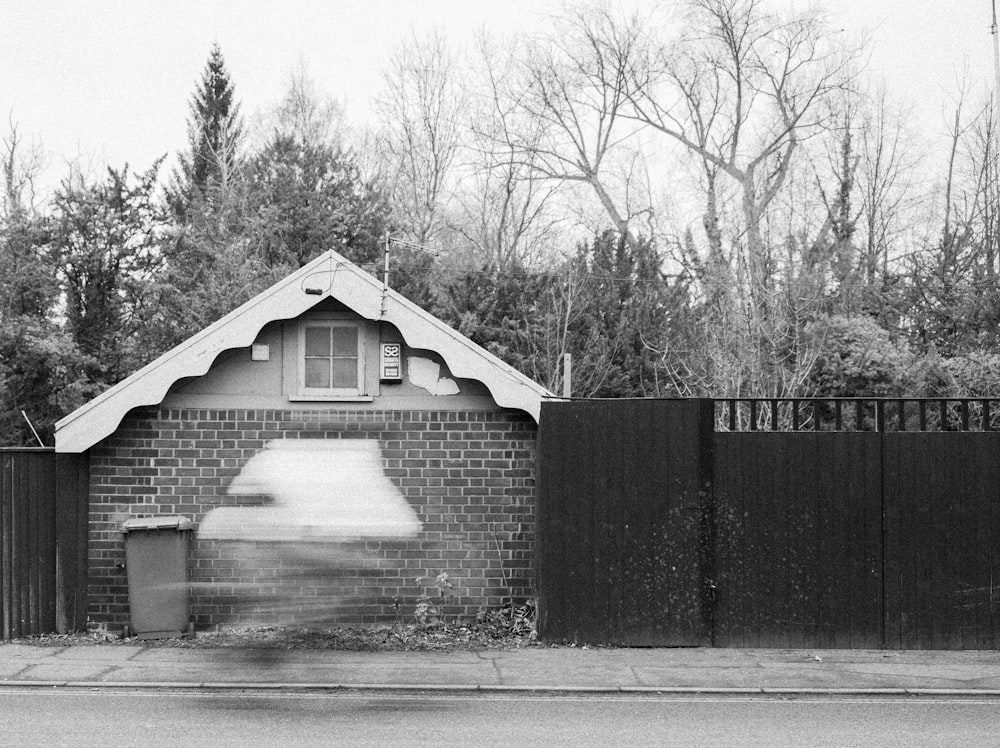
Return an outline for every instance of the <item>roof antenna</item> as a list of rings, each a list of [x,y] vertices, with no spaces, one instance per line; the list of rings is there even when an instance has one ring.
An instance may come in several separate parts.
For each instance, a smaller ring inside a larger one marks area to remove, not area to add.
[[[25,411],[26,410],[21,409],[21,414],[31,430],[35,438],[38,442],[40,446],[44,448],[46,446],[41,439],[37,431],[30,420]]]
[[[381,316],[384,317],[386,312],[386,298],[389,287],[389,267],[390,247],[396,246],[418,251],[429,255],[433,257],[439,257],[439,252],[419,244],[405,240],[401,238],[392,236],[390,231],[386,230],[384,237],[383,254],[383,283]]]
[[[390,232],[387,229],[385,233],[383,256],[384,263],[383,268],[383,283],[384,289],[388,289],[389,281],[389,252],[391,240]]]

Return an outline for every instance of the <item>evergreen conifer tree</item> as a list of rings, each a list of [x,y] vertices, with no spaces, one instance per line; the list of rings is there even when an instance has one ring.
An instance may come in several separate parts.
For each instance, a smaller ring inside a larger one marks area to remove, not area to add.
[[[243,122],[239,104],[235,99],[233,85],[220,48],[216,43],[211,51],[200,81],[191,99],[188,126],[189,149],[179,155],[179,165],[175,171],[168,197],[175,214],[182,220],[187,218],[192,203],[200,202],[214,203],[220,192],[225,192],[232,184],[240,166],[243,135]]]

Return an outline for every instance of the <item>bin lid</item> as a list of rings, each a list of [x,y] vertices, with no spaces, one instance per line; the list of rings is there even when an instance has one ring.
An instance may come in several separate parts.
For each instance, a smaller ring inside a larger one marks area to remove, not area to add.
[[[133,531],[149,531],[171,529],[178,531],[191,530],[193,524],[189,517],[178,515],[168,515],[127,519],[124,523],[122,532],[126,534]]]

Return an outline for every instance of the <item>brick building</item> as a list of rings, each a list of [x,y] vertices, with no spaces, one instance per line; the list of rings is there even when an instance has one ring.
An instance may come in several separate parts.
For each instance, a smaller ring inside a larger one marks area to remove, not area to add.
[[[536,425],[542,399],[550,393],[332,251],[304,267],[57,423],[56,450],[89,455],[90,503],[88,621],[115,629],[130,621],[122,524],[132,518],[183,514],[196,526],[190,548],[191,618],[197,628],[316,619],[343,622],[411,620],[421,594],[448,616],[473,616],[479,607],[535,595],[535,471]],[[410,515],[413,523],[363,528],[381,507]]]

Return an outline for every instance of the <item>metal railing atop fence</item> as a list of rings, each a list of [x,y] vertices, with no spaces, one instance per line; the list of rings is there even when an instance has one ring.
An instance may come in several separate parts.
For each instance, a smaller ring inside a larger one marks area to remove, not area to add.
[[[717,432],[776,431],[861,431],[884,432],[928,431],[943,432],[1000,431],[1000,399],[996,398],[730,398],[714,400],[715,428]]]

